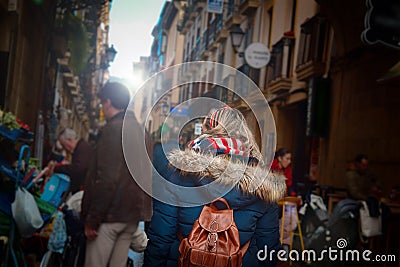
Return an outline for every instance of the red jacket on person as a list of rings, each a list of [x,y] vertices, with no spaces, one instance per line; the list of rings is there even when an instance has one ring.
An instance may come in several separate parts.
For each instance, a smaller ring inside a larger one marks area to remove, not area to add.
[[[286,178],[286,184],[287,188],[290,188],[292,185],[292,170],[291,165],[285,168],[284,169],[280,167],[279,162],[277,158],[275,158],[272,163],[271,168],[271,170],[275,172],[279,172],[283,174]]]

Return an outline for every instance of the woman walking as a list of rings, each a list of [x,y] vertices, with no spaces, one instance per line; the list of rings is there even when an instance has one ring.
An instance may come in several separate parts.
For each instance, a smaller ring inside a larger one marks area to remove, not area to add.
[[[176,266],[179,255],[178,248],[182,239],[188,236],[203,207],[202,203],[206,203],[219,196],[213,196],[213,192],[226,192],[222,197],[228,201],[230,208],[234,210],[233,217],[239,231],[241,247],[250,240],[250,244],[243,258],[243,266],[276,266],[276,257],[263,257],[266,247],[268,251],[280,249],[278,215],[278,208],[276,201],[282,198],[286,189],[285,180],[282,175],[269,173],[267,169],[262,168],[263,160],[259,149],[241,113],[235,109],[226,107],[214,111],[205,122],[206,133],[189,144],[190,149],[183,151],[175,151],[169,155],[169,160],[175,169],[169,181],[175,184],[190,188],[199,187],[198,191],[195,191],[189,195],[173,192],[167,192],[175,197],[176,204],[172,205],[155,201],[153,207],[153,216],[148,231],[149,242],[145,255],[145,266]],[[212,187],[206,191],[200,188],[213,183]],[[201,203],[197,206],[190,204],[194,203]],[[261,258],[259,251],[263,252]]]

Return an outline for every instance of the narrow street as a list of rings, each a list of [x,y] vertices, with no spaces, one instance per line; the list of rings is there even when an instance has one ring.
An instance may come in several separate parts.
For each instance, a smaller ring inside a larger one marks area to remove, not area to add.
[[[230,204],[224,210],[231,210],[241,248],[246,247],[243,264],[281,266],[399,266],[400,248],[400,13],[400,3],[394,0],[278,0],[150,0],[145,2],[122,0],[0,0],[0,266],[84,266],[86,250],[93,258],[93,248],[96,238],[103,235],[107,224],[127,224],[114,232],[118,232],[109,251],[99,252],[99,257],[110,254],[107,264],[121,256],[112,249],[123,233],[133,235],[127,256],[127,266],[171,266],[187,260],[182,252],[181,243],[189,234],[203,207],[221,196]],[[224,242],[217,230],[209,232],[206,244]],[[119,248],[125,258],[126,243]],[[128,211],[117,208],[135,206]],[[133,213],[141,217],[132,220]]]

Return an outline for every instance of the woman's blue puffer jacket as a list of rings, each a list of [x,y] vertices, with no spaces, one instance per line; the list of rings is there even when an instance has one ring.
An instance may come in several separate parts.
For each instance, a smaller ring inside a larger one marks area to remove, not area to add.
[[[226,157],[213,156],[215,158],[189,150],[183,151],[177,151],[169,155],[169,159],[172,164],[180,168],[175,170],[169,179],[174,184],[187,187],[196,187],[208,184],[215,181],[218,186],[212,187],[233,188],[223,196],[234,211],[234,219],[239,231],[241,246],[250,240],[250,245],[243,259],[243,266],[247,267],[268,266],[276,266],[276,251],[271,261],[269,257],[264,260],[259,260],[257,256],[264,257],[264,251],[280,250],[278,208],[276,203],[285,193],[286,188],[283,176],[270,173],[266,170],[245,164],[239,161],[233,162]],[[185,195],[185,191],[175,191],[173,187],[165,187],[163,192],[171,197],[168,201],[174,205],[155,200],[153,204],[153,216],[147,232],[149,240],[148,246],[145,252],[145,261],[144,266],[150,267],[161,266],[174,266],[178,265],[180,239],[188,236],[194,223],[198,218],[203,206],[193,206],[194,201],[204,201],[211,196],[204,193]],[[183,173],[180,169],[191,170],[201,170],[197,172]],[[204,168],[198,166],[207,166],[211,162],[211,166]]]

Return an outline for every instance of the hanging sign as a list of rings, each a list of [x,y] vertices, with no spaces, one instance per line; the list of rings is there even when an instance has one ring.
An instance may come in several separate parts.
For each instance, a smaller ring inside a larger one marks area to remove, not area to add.
[[[370,45],[374,44],[378,42],[391,47],[399,49],[400,47],[400,32],[399,28],[400,6],[400,2],[397,0],[366,0],[367,13],[366,13],[364,21],[365,29],[362,33],[361,37],[362,41]]]
[[[267,46],[261,43],[251,43],[246,49],[245,52],[245,59],[247,63],[250,67],[258,69],[264,67],[269,63],[271,55],[269,50]]]
[[[223,12],[223,0],[208,0],[207,3],[207,12],[212,13],[222,14]]]

